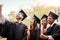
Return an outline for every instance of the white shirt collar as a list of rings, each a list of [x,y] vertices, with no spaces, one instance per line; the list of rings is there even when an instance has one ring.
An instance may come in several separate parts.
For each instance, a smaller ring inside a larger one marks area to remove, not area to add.
[[[22,21],[18,22],[21,23],[22,23]]]
[[[18,23],[22,23],[22,21],[19,21]],[[17,21],[16,21],[17,22]]]
[[[51,28],[54,24],[53,22],[51,26],[50,24]]]

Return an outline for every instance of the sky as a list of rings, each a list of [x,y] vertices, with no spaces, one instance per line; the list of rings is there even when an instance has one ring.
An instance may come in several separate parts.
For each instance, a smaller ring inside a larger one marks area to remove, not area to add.
[[[18,12],[19,10],[19,8],[26,9],[31,9],[35,6],[38,5],[42,6],[40,5],[52,6],[57,6],[55,7],[60,6],[60,0],[0,0],[0,4],[4,5],[3,6],[2,15],[3,13],[4,17],[8,17],[7,14],[8,14],[12,11]]]

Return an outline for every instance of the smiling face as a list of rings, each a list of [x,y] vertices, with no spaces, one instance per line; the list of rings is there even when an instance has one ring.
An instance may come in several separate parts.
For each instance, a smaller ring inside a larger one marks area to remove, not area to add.
[[[46,19],[42,19],[41,22],[42,25],[45,26],[47,25],[47,20]]]
[[[19,20],[23,18],[22,14],[20,13],[18,13],[16,17],[17,20]]]
[[[52,18],[54,17],[48,16],[48,23],[51,24],[56,20]]]

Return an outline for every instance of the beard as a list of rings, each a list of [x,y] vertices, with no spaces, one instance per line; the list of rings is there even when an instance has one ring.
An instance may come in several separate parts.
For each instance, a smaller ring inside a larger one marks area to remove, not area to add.
[[[20,20],[22,18],[20,17],[16,17],[17,20]]]

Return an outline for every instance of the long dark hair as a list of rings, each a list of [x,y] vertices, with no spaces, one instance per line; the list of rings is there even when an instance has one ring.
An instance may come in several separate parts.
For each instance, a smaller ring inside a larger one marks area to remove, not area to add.
[[[34,27],[33,28],[34,30],[37,26],[37,22],[35,20],[32,27],[32,25],[30,25],[30,28]]]

